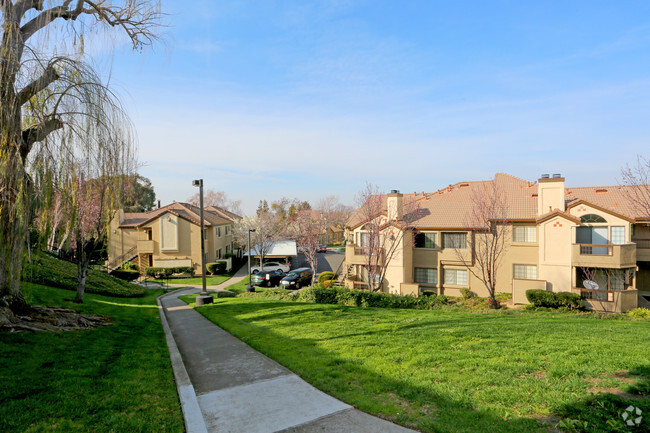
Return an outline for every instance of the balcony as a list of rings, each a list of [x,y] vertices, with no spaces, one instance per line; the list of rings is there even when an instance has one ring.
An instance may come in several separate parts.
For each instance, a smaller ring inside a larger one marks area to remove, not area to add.
[[[620,291],[598,290],[590,290],[582,288],[572,288],[572,293],[580,294],[583,299],[582,303],[589,310],[604,312],[615,312],[619,313],[628,311],[638,307],[638,290],[634,289],[629,289]]]
[[[155,245],[154,244],[155,241],[151,240],[139,240],[137,243],[137,250],[139,254],[153,254]]]
[[[637,246],[637,261],[650,261],[650,239],[633,239],[633,241]]]
[[[573,266],[586,267],[593,267],[618,269],[632,267],[636,267],[637,255],[637,245],[633,243],[620,245],[602,244],[572,244],[572,262]]]

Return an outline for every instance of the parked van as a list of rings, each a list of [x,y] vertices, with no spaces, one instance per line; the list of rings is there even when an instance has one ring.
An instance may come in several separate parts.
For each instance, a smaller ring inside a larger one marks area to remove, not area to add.
[[[292,269],[280,282],[280,287],[286,289],[294,290],[304,286],[310,285],[312,281],[313,273],[311,268],[304,268]]]

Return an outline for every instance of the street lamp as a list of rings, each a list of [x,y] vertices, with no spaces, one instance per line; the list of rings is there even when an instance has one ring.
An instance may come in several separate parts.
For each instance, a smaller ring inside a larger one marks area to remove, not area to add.
[[[248,232],[248,267],[249,283],[246,289],[247,292],[254,292],[254,287],[252,286],[251,275],[251,233],[257,231],[254,229],[249,229]]]
[[[198,180],[193,180],[192,185],[200,189],[199,195],[200,215],[200,228],[201,250],[202,287],[202,291],[196,298],[196,306],[199,306],[213,303],[213,296],[208,294],[206,286],[206,275],[205,252],[205,243],[204,220],[203,197],[203,178]]]

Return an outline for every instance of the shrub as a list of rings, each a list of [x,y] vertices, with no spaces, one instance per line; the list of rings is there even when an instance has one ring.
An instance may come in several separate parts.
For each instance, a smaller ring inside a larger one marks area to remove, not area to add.
[[[321,283],[324,289],[325,288],[330,288],[331,285],[333,280],[326,280]]]
[[[650,319],[650,309],[642,308],[636,308],[627,312],[626,311],[626,315],[636,319]]]
[[[555,294],[556,300],[560,307],[565,307],[569,309],[580,309],[582,306],[582,301],[580,295],[568,292],[560,292]]]
[[[146,268],[145,269],[145,275],[151,277],[155,279],[168,278],[173,274],[173,268],[152,267],[148,267]]]
[[[140,275],[138,270],[126,269],[117,269],[110,273],[110,275],[111,275],[122,280],[128,281],[132,281],[138,278]]]
[[[320,274],[318,278],[318,283],[323,284],[323,282],[327,280],[331,280],[335,278],[336,276],[337,275],[333,272],[329,271],[325,271]]]
[[[426,290],[421,293],[421,296],[437,296],[437,292],[429,290]]]
[[[134,263],[130,261],[129,262],[125,262],[121,265],[121,269],[128,270],[132,270],[139,271],[139,266]]]
[[[467,299],[477,296],[468,288],[461,288],[460,290],[461,296],[464,298],[462,299]]]
[[[422,297],[404,296],[380,292],[373,292],[347,289],[338,287],[334,288],[322,288],[317,287],[303,291],[296,299],[303,302],[312,302],[324,304],[334,304],[363,307],[388,308],[425,309],[432,309],[449,303],[445,296],[438,296],[434,294]]]
[[[526,291],[526,296],[528,300],[534,307],[555,308],[580,309],[582,306],[580,296],[569,292],[564,292],[554,293],[549,291],[538,289]]]
[[[232,298],[237,296],[237,294],[233,292],[227,291],[216,291],[218,292],[214,292],[215,297],[218,298]]]
[[[226,261],[219,261],[215,262],[209,263],[206,266],[207,271],[212,275],[221,274],[225,273],[226,269],[227,263]]]

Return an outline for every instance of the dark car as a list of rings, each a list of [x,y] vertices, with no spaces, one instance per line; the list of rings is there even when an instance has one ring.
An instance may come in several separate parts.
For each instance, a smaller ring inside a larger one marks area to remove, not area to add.
[[[280,282],[280,286],[281,288],[293,290],[311,284],[312,280],[313,273],[310,268],[299,268],[289,272]]]
[[[286,274],[279,270],[273,270],[269,271],[261,271],[251,276],[251,281],[254,286],[267,287],[274,287],[278,285],[282,279]]]

